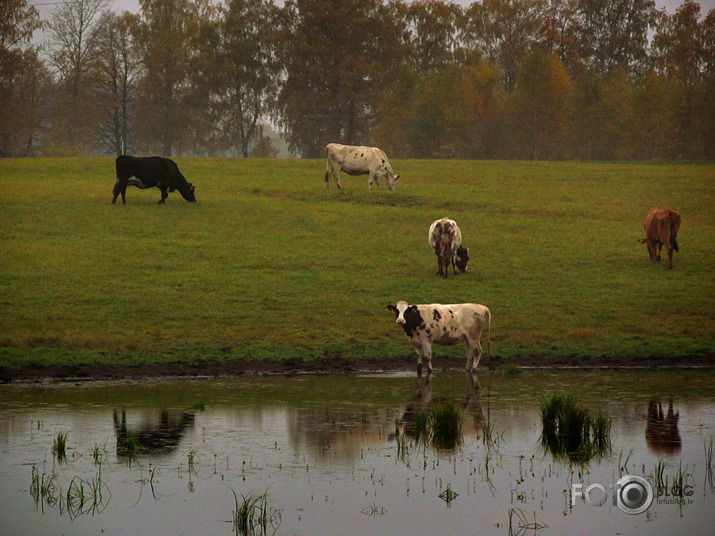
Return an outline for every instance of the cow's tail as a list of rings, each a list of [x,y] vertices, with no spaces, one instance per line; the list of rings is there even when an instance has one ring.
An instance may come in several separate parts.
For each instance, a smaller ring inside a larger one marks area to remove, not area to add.
[[[485,306],[485,315],[487,327],[487,339],[488,355],[491,359],[491,314],[489,308]]]

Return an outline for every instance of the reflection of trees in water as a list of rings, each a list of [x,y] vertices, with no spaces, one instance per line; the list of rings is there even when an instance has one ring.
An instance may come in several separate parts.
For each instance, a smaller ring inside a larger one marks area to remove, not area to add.
[[[673,401],[670,398],[667,414],[664,414],[662,405],[660,401],[651,400],[648,409],[645,435],[648,446],[651,451],[657,454],[671,455],[680,452],[682,444],[681,438],[678,427],[679,413],[674,412]]]
[[[136,424],[127,425],[126,411],[122,409],[120,413],[115,410],[113,414],[115,431],[117,442],[117,455],[123,457],[138,453],[127,445],[134,443],[139,445],[141,454],[146,455],[168,454],[176,449],[188,429],[193,428],[195,417],[193,413],[180,410],[157,409],[142,413],[140,417],[136,420]]]
[[[296,452],[306,451],[320,460],[327,457],[348,460],[361,456],[361,452],[371,445],[378,445],[395,438],[395,413],[389,408],[375,409],[370,407],[363,410],[323,407],[319,408],[295,408],[288,413],[288,433],[291,444]],[[467,373],[466,378],[466,394],[465,398],[443,397],[436,402],[455,401],[462,411],[463,427],[469,422],[479,437],[485,422],[481,400],[481,387],[476,373]],[[398,426],[412,426],[415,409],[429,406],[432,401],[432,374],[418,379],[415,391],[398,422]]]
[[[388,409],[366,409],[362,411],[353,409],[329,408],[296,408],[288,413],[288,433],[290,441],[296,452],[306,450],[319,459],[330,457],[348,460],[358,457],[362,449],[371,444],[380,444],[386,440],[389,427],[394,418]]]

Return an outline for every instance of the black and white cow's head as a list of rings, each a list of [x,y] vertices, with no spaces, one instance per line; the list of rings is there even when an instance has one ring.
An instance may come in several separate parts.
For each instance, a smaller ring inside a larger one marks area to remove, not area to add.
[[[397,324],[403,327],[407,336],[411,336],[418,331],[425,327],[425,323],[416,304],[411,306],[406,301],[399,301],[396,305],[387,304],[387,308],[395,313]]]
[[[464,247],[460,246],[455,253],[455,263],[458,269],[463,273],[467,271],[467,264],[469,260],[469,249]]]

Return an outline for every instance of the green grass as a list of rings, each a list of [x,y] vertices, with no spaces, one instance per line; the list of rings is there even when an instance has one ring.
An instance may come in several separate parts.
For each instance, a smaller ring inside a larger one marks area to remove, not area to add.
[[[324,188],[322,160],[176,159],[186,177],[196,185],[197,204],[186,203],[176,192],[160,207],[158,190],[128,189],[126,205],[110,205],[115,166],[112,158],[0,159],[0,366],[11,367],[90,364],[143,364],[235,359],[306,359],[340,356],[351,359],[413,355],[386,304],[402,299],[412,303],[479,302],[491,307],[493,351],[499,357],[555,355],[576,359],[597,356],[619,360],[655,355],[672,355],[675,364],[687,364],[687,356],[715,354],[713,271],[715,264],[715,165],[442,161],[392,161],[401,178],[396,191],[368,190],[366,177],[343,177],[344,191]],[[649,263],[645,246],[637,243],[648,208],[659,204],[679,210],[683,220],[673,270]],[[429,223],[446,215],[458,221],[472,258],[467,274],[443,280],[435,276],[437,260],[426,243]],[[463,347],[436,347],[434,356],[463,356]]]

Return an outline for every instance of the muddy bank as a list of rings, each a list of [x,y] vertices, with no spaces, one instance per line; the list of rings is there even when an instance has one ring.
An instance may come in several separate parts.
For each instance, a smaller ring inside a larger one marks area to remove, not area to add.
[[[75,381],[80,380],[136,380],[150,378],[179,377],[210,377],[254,375],[337,374],[351,374],[371,372],[416,371],[416,358],[403,356],[390,358],[372,358],[357,360],[338,358],[255,360],[231,360],[195,362],[176,362],[142,366],[98,365],[62,366],[41,368],[33,367],[14,369],[0,367],[0,382],[31,382],[53,380]],[[690,356],[676,359],[666,356],[640,357],[572,357],[524,356],[510,359],[494,358],[483,358],[479,370],[495,370],[502,366],[509,365],[531,369],[560,369],[564,368],[593,369],[614,369],[715,368],[715,356]],[[433,363],[435,370],[461,370],[465,363],[462,358],[434,358]]]

